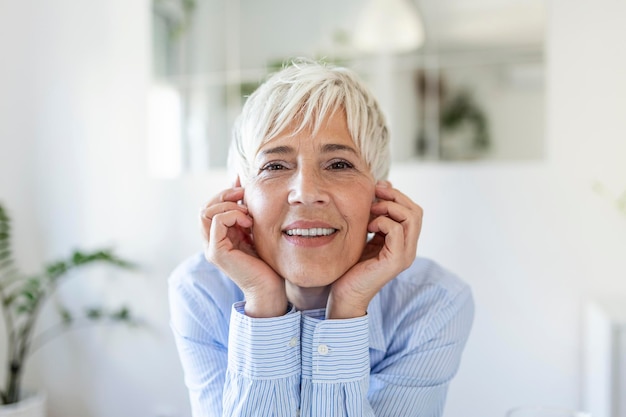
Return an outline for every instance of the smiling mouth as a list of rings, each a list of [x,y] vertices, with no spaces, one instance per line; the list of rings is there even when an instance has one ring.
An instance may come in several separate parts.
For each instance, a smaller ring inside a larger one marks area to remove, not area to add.
[[[301,229],[298,228],[294,229],[290,229],[283,232],[288,236],[309,237],[313,237],[328,236],[333,234],[337,232],[337,229],[331,228],[311,228]]]

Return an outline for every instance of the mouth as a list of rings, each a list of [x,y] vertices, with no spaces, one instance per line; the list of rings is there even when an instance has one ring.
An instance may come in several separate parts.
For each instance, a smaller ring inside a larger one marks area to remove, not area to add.
[[[337,232],[338,230],[333,228],[321,227],[317,227],[313,228],[294,228],[286,229],[283,233],[289,236],[311,238],[318,237],[329,236]]]

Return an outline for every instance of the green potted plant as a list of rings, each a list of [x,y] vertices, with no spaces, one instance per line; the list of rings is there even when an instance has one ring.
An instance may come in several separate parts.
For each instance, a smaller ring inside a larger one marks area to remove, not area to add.
[[[599,181],[595,181],[592,186],[593,190],[597,193],[607,198],[612,201],[618,211],[625,215],[626,215],[626,189],[616,196],[609,188]]]
[[[42,311],[43,304],[65,280],[69,272],[96,263],[103,263],[127,269],[133,268],[133,264],[116,256],[112,251],[107,249],[85,252],[76,250],[67,259],[57,260],[46,265],[40,273],[29,275],[21,273],[14,263],[11,246],[11,221],[3,206],[0,203],[0,300],[6,335],[0,339],[6,342],[6,378],[4,384],[0,383],[0,416],[11,415],[7,410],[20,408],[17,404],[25,398],[22,388],[22,378],[29,355],[45,342],[78,324],[104,320],[129,323],[133,322],[129,309],[124,307],[115,311],[108,311],[99,307],[92,307],[79,314],[73,313],[63,305],[58,308],[61,319],[60,325],[35,334],[35,326]]]

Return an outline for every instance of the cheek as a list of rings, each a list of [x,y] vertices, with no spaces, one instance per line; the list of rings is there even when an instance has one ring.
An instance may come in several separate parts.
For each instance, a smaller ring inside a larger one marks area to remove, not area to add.
[[[254,223],[252,229],[253,235],[260,236],[270,232],[273,226],[280,223],[277,218],[280,212],[280,201],[278,197],[270,191],[264,189],[260,187],[250,187],[250,190],[246,189],[246,198],[244,202],[248,209],[249,214],[252,218]]]
[[[371,207],[375,196],[373,187],[358,187],[356,192],[350,193],[349,198],[344,199],[344,203],[343,205],[346,216],[352,223],[360,229],[362,228],[366,229],[371,217]]]
[[[267,192],[261,187],[257,184],[253,183],[246,186],[244,194],[244,203],[247,207],[250,214],[254,217],[255,214],[263,213],[265,207],[271,199],[267,197]]]

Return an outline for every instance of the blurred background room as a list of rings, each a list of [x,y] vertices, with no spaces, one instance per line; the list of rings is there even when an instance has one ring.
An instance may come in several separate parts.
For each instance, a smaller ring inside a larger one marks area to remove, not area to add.
[[[0,0],[0,201],[11,218],[15,261],[28,274],[77,248],[108,247],[140,267],[132,271],[90,267],[75,273],[43,307],[40,331],[63,321],[56,308],[62,303],[78,311],[97,301],[116,308],[127,305],[142,322],[138,327],[96,325],[68,331],[34,352],[27,363],[24,386],[46,392],[48,417],[189,417],[186,387],[168,322],[167,276],[180,261],[202,249],[197,216],[206,200],[233,182],[226,166],[230,127],[244,100],[265,76],[288,58],[306,56],[350,66],[360,73],[379,98],[389,120],[393,143],[391,181],[424,208],[426,216],[417,254],[437,260],[472,285],[477,314],[458,374],[451,385],[444,417],[504,417],[508,409],[527,404],[551,405],[590,411],[594,417],[626,417],[626,48],[626,2],[619,0],[293,0]],[[0,382],[6,379],[5,323],[0,321]]]

